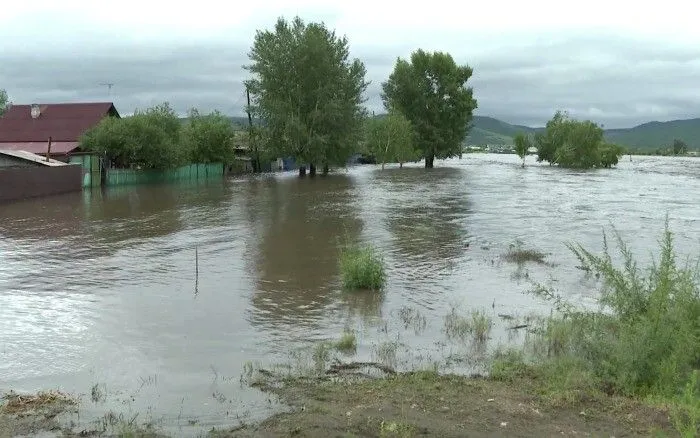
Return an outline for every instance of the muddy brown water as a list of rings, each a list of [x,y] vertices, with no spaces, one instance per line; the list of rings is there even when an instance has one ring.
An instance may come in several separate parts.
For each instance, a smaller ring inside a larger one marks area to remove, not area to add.
[[[602,230],[614,224],[644,262],[655,251],[667,212],[681,254],[697,254],[700,237],[700,158],[623,157],[618,169],[576,172],[535,164],[531,156],[524,170],[514,155],[466,155],[461,159],[440,161],[432,172],[417,167],[380,169],[373,166],[354,167],[325,178],[301,180],[291,173],[197,183],[128,187],[39,199],[0,206],[0,390],[32,391],[56,388],[84,395],[83,422],[98,417],[107,410],[148,419],[180,434],[259,419],[277,408],[273,399],[239,383],[246,361],[272,363],[289,361],[289,353],[319,340],[337,339],[346,327],[357,331],[359,344],[356,360],[374,360],[380,345],[398,345],[398,368],[415,368],[441,362],[447,371],[473,368],[473,348],[446,339],[443,318],[452,308],[485,310],[495,322],[488,348],[520,340],[497,314],[548,313],[547,305],[525,293],[532,279],[550,284],[582,306],[595,300],[596,285],[582,276],[564,243],[572,240],[598,252],[602,246]],[[388,266],[388,284],[383,294],[345,292],[339,287],[337,245],[347,238],[371,242],[381,249]],[[546,252],[553,266],[526,265],[522,270],[500,258],[517,238],[527,247]],[[425,328],[404,325],[401,315],[409,310],[425,316]],[[107,394],[105,401],[90,402],[92,386]],[[198,255],[199,276],[195,280],[195,251]]]

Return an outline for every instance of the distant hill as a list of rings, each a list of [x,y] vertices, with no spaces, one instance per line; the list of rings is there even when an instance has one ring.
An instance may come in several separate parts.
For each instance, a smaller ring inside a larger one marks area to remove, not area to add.
[[[674,139],[679,139],[685,142],[690,149],[700,149],[700,118],[695,119],[679,120],[664,122],[649,122],[631,128],[621,129],[609,129],[604,131],[606,140],[631,148],[650,151],[672,144]],[[471,145],[494,144],[500,143],[497,139],[502,139],[504,144],[512,144],[512,137],[519,132],[533,133],[543,129],[510,124],[494,118],[481,116],[473,116],[473,127],[467,138],[467,143]]]
[[[695,119],[679,120],[664,122],[649,122],[631,128],[621,129],[609,129],[604,131],[606,140],[634,149],[650,151],[672,144],[674,139],[679,139],[685,142],[690,149],[700,149],[700,118]],[[465,142],[470,145],[501,144],[513,144],[513,137],[520,132],[533,133],[544,129],[511,124],[491,117],[483,116],[473,116],[472,127]],[[248,125],[248,117],[232,116],[230,118],[233,124],[243,127]],[[384,117],[384,114],[378,114],[374,117]]]

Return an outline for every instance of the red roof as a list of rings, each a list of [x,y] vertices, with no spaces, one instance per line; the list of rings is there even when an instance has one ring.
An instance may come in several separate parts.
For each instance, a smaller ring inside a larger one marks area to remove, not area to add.
[[[46,154],[48,149],[48,141],[41,142],[24,142],[4,143],[0,143],[0,151],[4,150],[17,151],[24,151],[36,154]],[[51,155],[63,155],[73,151],[79,147],[79,142],[56,142],[52,141],[51,148]]]
[[[54,142],[77,142],[82,134],[90,128],[96,125],[103,118],[108,115],[119,117],[118,113],[111,102],[103,102],[99,103],[79,103],[39,104],[40,116],[34,120],[31,115],[31,105],[12,105],[0,119],[0,143],[47,142],[50,136]]]

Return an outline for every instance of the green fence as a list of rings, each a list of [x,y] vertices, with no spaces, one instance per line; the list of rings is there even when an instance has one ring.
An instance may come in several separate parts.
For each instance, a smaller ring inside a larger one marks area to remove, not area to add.
[[[101,169],[99,156],[91,154],[81,154],[79,155],[73,155],[69,157],[68,162],[72,164],[77,164],[81,165],[83,172],[82,176],[83,178],[82,184],[83,188],[94,186],[98,186],[101,184],[100,175]]]
[[[185,180],[215,178],[221,178],[224,174],[224,166],[220,163],[210,163],[206,164],[193,164],[169,170],[143,170],[121,169],[107,169],[106,174],[105,185],[110,186],[167,182]]]

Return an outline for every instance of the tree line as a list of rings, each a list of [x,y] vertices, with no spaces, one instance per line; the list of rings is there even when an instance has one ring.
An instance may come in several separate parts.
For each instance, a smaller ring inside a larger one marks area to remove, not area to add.
[[[191,109],[184,124],[167,102],[142,111],[138,110],[131,116],[123,118],[107,117],[83,135],[80,142],[82,149],[103,154],[110,160],[112,166],[121,168],[160,169],[171,168],[191,163],[230,163],[234,157],[233,143],[235,132],[229,118],[216,111],[208,114],[201,114],[195,109]]]
[[[256,31],[248,56],[251,62],[244,67],[251,75],[245,83],[251,101],[246,108],[250,119],[260,120],[261,124],[250,124],[247,141],[256,171],[262,158],[293,157],[299,165],[300,175],[315,175],[319,167],[325,175],[333,166],[344,166],[352,155],[365,152],[381,163],[425,160],[425,168],[433,168],[434,160],[460,155],[471,124],[473,111],[478,107],[470,82],[474,70],[468,65],[459,65],[448,52],[415,50],[408,59],[397,58],[392,72],[381,85],[381,98],[386,116],[370,117],[365,106],[368,83],[363,62],[350,56],[349,41],[321,23],[307,23],[297,17],[290,21],[280,17],[272,29]],[[81,144],[85,150],[105,153],[115,165],[149,168],[166,168],[189,162],[228,162],[233,159],[233,128],[229,119],[217,112],[205,115],[193,111],[184,126],[166,103],[121,119],[105,119],[83,137]],[[622,152],[622,147],[604,142],[602,128],[590,121],[577,121],[559,110],[548,123],[544,132],[531,136],[520,134],[515,139],[516,150],[523,160],[530,147],[536,146],[539,161],[574,168],[609,167],[616,164]]]

